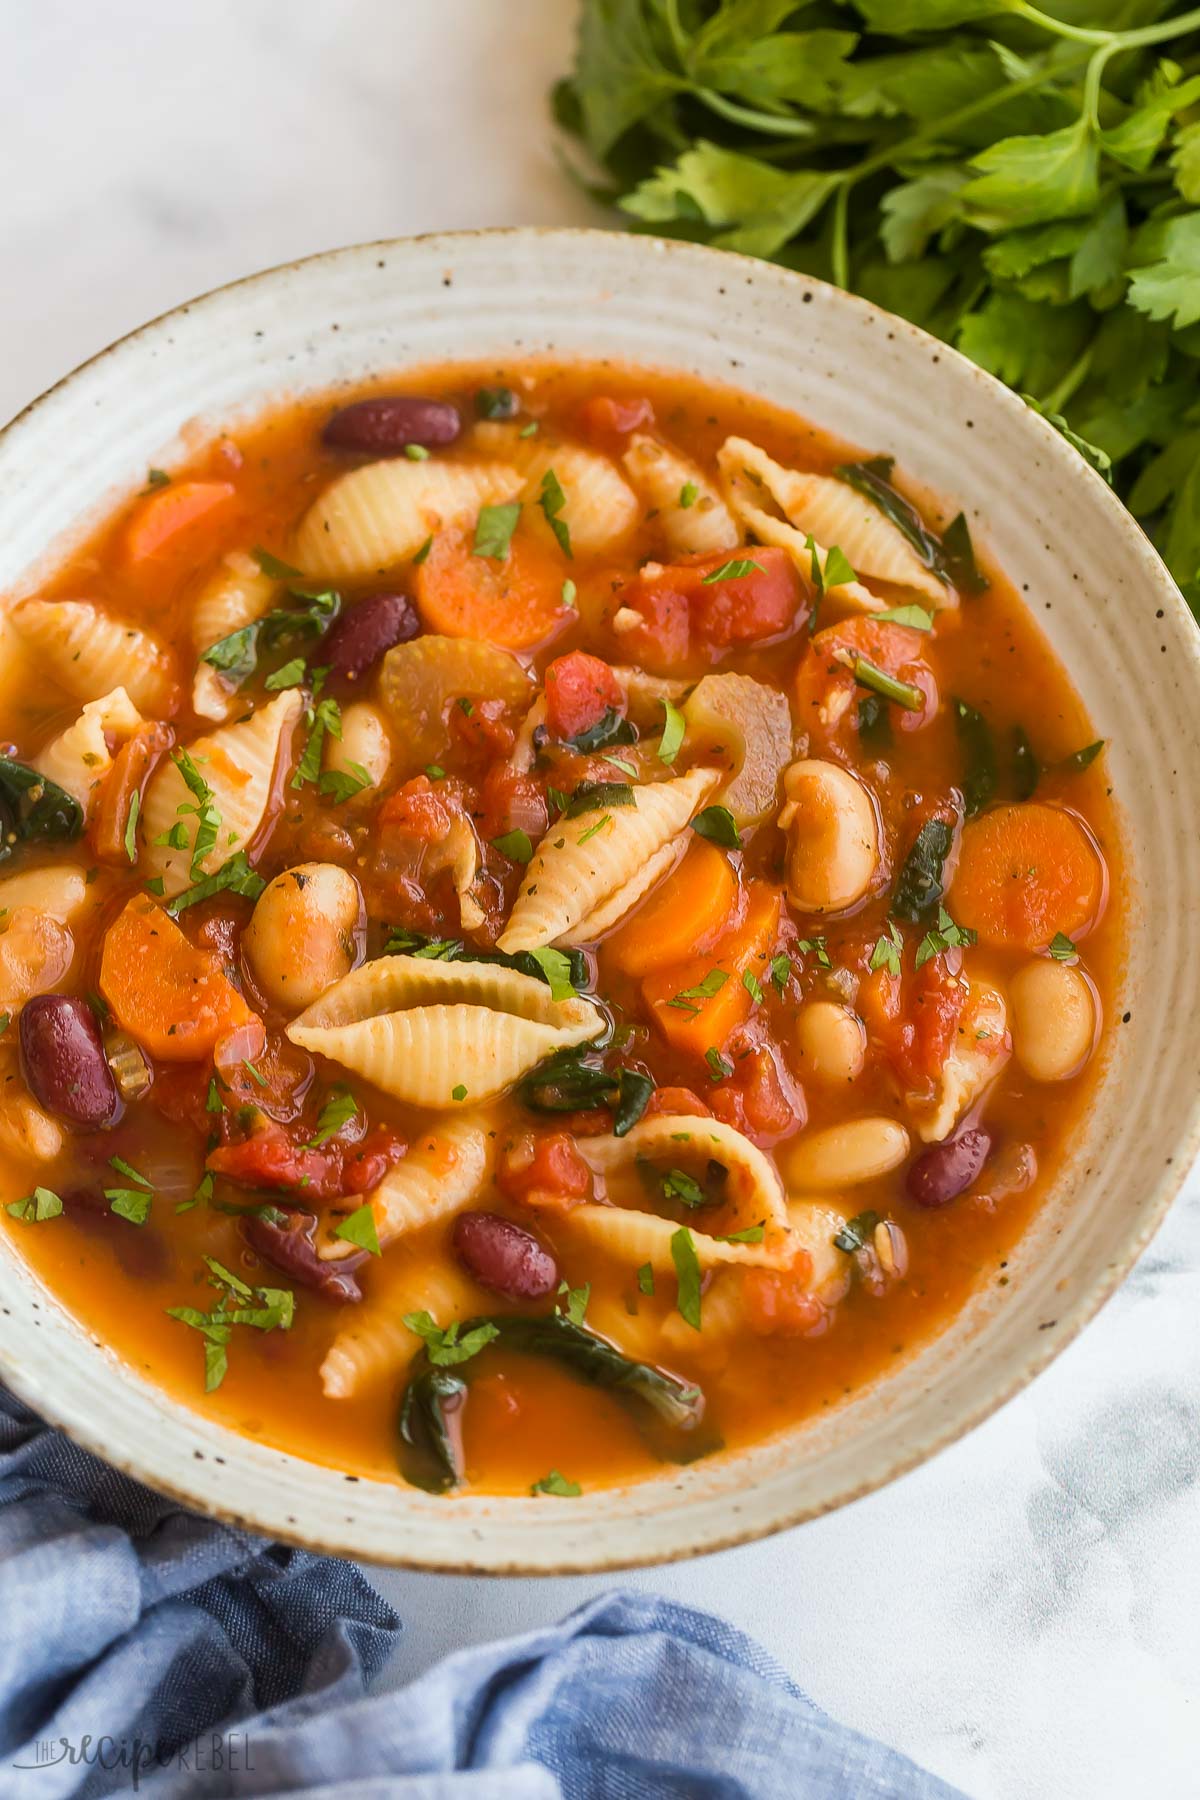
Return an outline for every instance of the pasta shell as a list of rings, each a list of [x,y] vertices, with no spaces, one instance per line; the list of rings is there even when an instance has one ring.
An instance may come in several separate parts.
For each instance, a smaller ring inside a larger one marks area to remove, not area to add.
[[[563,946],[572,947],[598,940],[620,921],[675,865],[685,847],[676,839],[651,856],[637,873],[575,927],[558,940]]]
[[[273,604],[279,589],[278,582],[264,573],[250,555],[238,550],[226,556],[198,595],[192,614],[193,642],[198,656],[222,639],[263,617]],[[236,702],[236,691],[228,686],[212,666],[199,660],[193,678],[193,711],[200,717],[221,720],[228,717]]]
[[[684,1170],[716,1161],[728,1171],[728,1191],[716,1221],[723,1228],[718,1236],[689,1225],[701,1267],[735,1264],[786,1267],[794,1251],[780,1178],[770,1160],[744,1135],[721,1121],[689,1115],[659,1114],[642,1120],[621,1139],[612,1136],[577,1139],[578,1152],[604,1183],[610,1205],[591,1203],[573,1209],[570,1223],[617,1258],[635,1265],[648,1261],[657,1269],[672,1270],[671,1240],[680,1226],[671,1220],[638,1209],[645,1196],[642,1166],[647,1163]],[[761,1224],[765,1227],[761,1243],[730,1243],[722,1240],[730,1235]]]
[[[647,890],[637,882],[647,863],[678,838],[720,779],[717,770],[697,769],[678,779],[635,788],[635,805],[617,807],[608,815],[610,822],[597,832],[603,812],[591,813],[552,824],[529,864],[499,947],[507,951],[534,949],[577,935],[580,925],[604,908],[603,915],[611,925]],[[609,904],[621,892],[630,896],[619,911]]]
[[[632,533],[642,513],[636,496],[610,458],[575,443],[549,441],[541,434],[523,439],[514,425],[485,423],[476,428],[475,440],[493,454],[500,454],[521,474],[520,500],[531,503],[538,500],[545,475],[552,469],[564,493],[564,503],[559,517],[567,527],[573,554],[586,557],[615,546]]]
[[[428,460],[416,463],[399,457],[366,465],[341,476],[314,502],[298,527],[293,544],[294,561],[310,574],[333,579],[367,577],[414,555],[426,538],[444,527],[470,519],[482,506],[514,500],[524,485],[520,472],[501,463]]]
[[[278,758],[289,750],[291,734],[304,703],[295,689],[282,693],[244,721],[225,726],[189,745],[187,750],[210,789],[221,821],[213,848],[199,865],[205,875],[216,872],[238,849],[246,849],[265,817]],[[167,898],[183,892],[192,882],[191,849],[196,822],[180,810],[195,803],[176,764],[169,759],[162,763],[145,790],[141,818],[144,844],[141,864],[162,879]],[[182,850],[154,842],[182,821],[189,841]]]
[[[813,1264],[808,1286],[824,1305],[832,1308],[843,1298],[850,1285],[851,1258],[837,1247],[833,1240],[846,1223],[848,1215],[844,1210],[816,1201],[790,1200],[787,1210],[796,1248],[806,1250]]]
[[[514,708],[529,703],[534,691],[530,678],[514,656],[491,645],[472,640],[430,634],[394,647],[384,657],[378,691],[400,747],[399,756],[409,770],[423,769],[448,743],[444,714],[450,701],[460,698],[498,698]]]
[[[633,435],[621,461],[644,507],[655,513],[655,525],[670,553],[678,555],[712,552],[738,544],[741,538],[739,528],[717,489],[697,464],[673,448],[643,434]],[[686,507],[680,497],[687,490],[689,498]]]
[[[787,551],[806,583],[811,583],[811,551],[807,542],[809,528],[792,509],[792,482],[798,473],[784,468],[746,439],[728,438],[716,455],[726,498],[738,521],[757,541]],[[856,580],[829,587],[826,592],[833,599],[857,612],[883,611],[887,603]],[[823,571],[829,551],[813,532],[814,547]]]
[[[394,1377],[420,1347],[421,1339],[404,1323],[405,1315],[427,1311],[443,1329],[455,1320],[464,1320],[480,1309],[478,1291],[456,1267],[440,1260],[417,1256],[391,1257],[370,1274],[370,1290],[361,1306],[344,1309],[345,1317],[320,1367],[324,1395],[336,1399],[350,1398],[370,1382]]]
[[[342,1064],[383,1090],[411,1104],[434,1108],[457,1106],[464,1098],[476,1102],[501,1092],[553,1052],[588,1041],[601,1033],[604,1021],[590,1002],[578,997],[554,1002],[545,983],[502,966],[461,960],[449,962],[410,956],[391,956],[364,965],[342,979],[287,1028],[292,1042]]]
[[[593,1293],[589,1298],[585,1318],[586,1327],[609,1340],[628,1357],[653,1364],[658,1361],[663,1330],[662,1321],[657,1315],[654,1300],[639,1296],[637,1312],[630,1312],[623,1300],[614,1295]]]
[[[148,712],[161,714],[169,702],[173,685],[172,658],[154,637],[135,626],[118,622],[86,601],[28,600],[11,615],[20,633],[39,654],[44,670],[69,693],[84,701],[97,700],[122,685],[135,705]]]
[[[1001,1072],[1011,1053],[1011,1038],[1007,1026],[1007,1008],[1001,993],[989,984],[975,985],[961,1014],[953,1045],[938,1077],[932,1107],[910,1098],[907,1103],[920,1137],[927,1142],[938,1142],[948,1137],[968,1107]]]
[[[122,686],[85,705],[78,719],[39,751],[33,760],[33,766],[73,796],[82,809],[87,820],[113,764],[108,738],[123,742],[143,721],[142,716]]]
[[[730,1267],[716,1273],[703,1293],[700,1334],[674,1309],[663,1319],[660,1330],[660,1355],[686,1355],[703,1366],[720,1367],[728,1361],[733,1340],[746,1331],[742,1271]]]

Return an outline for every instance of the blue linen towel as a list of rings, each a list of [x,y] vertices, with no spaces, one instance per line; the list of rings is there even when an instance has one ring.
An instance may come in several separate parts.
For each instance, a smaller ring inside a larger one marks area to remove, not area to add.
[[[228,1796],[347,1796],[357,1800],[730,1800],[963,1800],[960,1794],[899,1755],[827,1718],[752,1639],[709,1615],[646,1594],[618,1592],[598,1597],[555,1626],[451,1656],[404,1690],[362,1698],[401,1629],[397,1617],[352,1565],[275,1545],[186,1513],[76,1447],[0,1389],[0,1800],[84,1800],[137,1787],[160,1800],[224,1800]]]

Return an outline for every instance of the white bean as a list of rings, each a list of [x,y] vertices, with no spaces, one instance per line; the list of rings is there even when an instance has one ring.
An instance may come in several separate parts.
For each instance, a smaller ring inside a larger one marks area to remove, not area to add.
[[[286,871],[272,881],[259,898],[242,943],[256,979],[264,994],[283,1010],[293,1013],[303,1010],[356,965],[361,956],[363,907],[360,891],[352,875],[333,863],[306,863]]]
[[[94,903],[85,870],[77,865],[56,863],[37,868],[24,870],[0,881],[0,929],[18,908],[29,907],[65,925],[72,924],[79,914]]]
[[[848,1008],[828,1000],[814,1000],[804,1005],[795,1019],[795,1036],[802,1067],[801,1073],[832,1085],[853,1082],[861,1073],[865,1062],[866,1034],[861,1020]]]
[[[330,733],[326,733],[324,762],[326,768],[350,774],[357,773],[350,766],[356,764],[367,773],[374,788],[384,785],[392,760],[392,748],[385,721],[379,709],[369,702],[363,701],[348,705],[342,712],[342,734],[339,740]]]
[[[853,905],[868,892],[879,864],[879,834],[875,805],[866,787],[849,771],[832,762],[812,759],[793,763],[784,775],[785,805],[779,816],[779,825],[790,833],[787,873],[788,897],[800,911],[810,913],[840,912]]]
[[[869,1116],[829,1126],[796,1138],[786,1153],[785,1172],[790,1188],[798,1191],[836,1189],[873,1180],[898,1167],[909,1155],[909,1134],[901,1123],[883,1116]]]
[[[1011,1023],[1014,1053],[1023,1070],[1037,1081],[1048,1082],[1064,1080],[1076,1073],[1089,1056],[1095,1036],[1096,1010],[1092,989],[1080,969],[1070,964],[1039,958],[1023,966],[1010,983]]]

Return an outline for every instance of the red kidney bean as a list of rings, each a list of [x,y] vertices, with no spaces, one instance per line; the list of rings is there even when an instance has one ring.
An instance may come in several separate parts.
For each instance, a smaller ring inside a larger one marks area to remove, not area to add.
[[[360,679],[389,648],[413,638],[420,632],[420,621],[415,609],[405,595],[397,593],[380,593],[368,596],[342,613],[324,637],[319,659],[329,666],[333,675],[352,681]]]
[[[530,1232],[501,1215],[484,1212],[463,1212],[456,1220],[453,1236],[453,1247],[461,1263],[479,1284],[512,1299],[535,1299],[552,1292],[558,1285],[559,1275],[555,1259]]]
[[[90,1006],[83,999],[52,994],[33,997],[23,1008],[19,1020],[19,1044],[25,1082],[39,1104],[70,1124],[84,1129],[110,1125],[120,1110],[118,1090],[104,1054],[98,1023]]]
[[[462,427],[458,410],[447,402],[414,396],[392,395],[367,399],[340,409],[329,419],[322,434],[324,443],[335,448],[384,456],[401,454],[409,444],[429,448],[447,445],[457,438]]]
[[[354,1272],[366,1259],[367,1251],[357,1251],[337,1260],[325,1261],[318,1256],[315,1244],[316,1218],[300,1211],[288,1211],[283,1224],[253,1216],[243,1222],[243,1234],[253,1249],[299,1284],[316,1290],[326,1298],[337,1303],[353,1303],[361,1300],[361,1291]]]
[[[992,1136],[986,1129],[971,1128],[944,1142],[931,1146],[907,1169],[906,1184],[908,1195],[917,1205],[931,1209],[944,1206],[971,1187],[978,1177],[992,1149]]]

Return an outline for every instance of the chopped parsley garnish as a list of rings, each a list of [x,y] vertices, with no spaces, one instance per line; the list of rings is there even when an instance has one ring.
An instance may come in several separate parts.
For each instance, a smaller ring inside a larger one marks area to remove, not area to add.
[[[712,998],[725,984],[729,978],[728,972],[715,967],[696,985],[679,991],[667,1004],[672,1007],[697,1015],[702,1008],[695,1002],[702,1002]]]
[[[157,489],[170,484],[171,477],[167,472],[159,468],[149,468],[146,485],[141,491],[143,495],[151,493]]]
[[[712,1081],[717,1082],[726,1079],[734,1073],[734,1066],[720,1051],[716,1046],[709,1046],[705,1053],[705,1059]]]
[[[233,1327],[241,1325],[264,1331],[291,1328],[294,1316],[294,1295],[290,1290],[270,1287],[251,1287],[212,1257],[204,1256],[211,1285],[220,1290],[217,1306],[208,1314],[189,1306],[166,1309],[167,1315],[200,1332],[205,1341],[205,1392],[211,1392],[220,1385],[227,1371],[227,1348]],[[256,1298],[263,1303],[257,1306],[250,1304]]]
[[[1055,960],[1061,962],[1073,962],[1078,960],[1078,950],[1073,941],[1065,934],[1060,931],[1056,933],[1049,945],[1049,954]]]
[[[420,566],[427,559],[433,544],[433,535],[429,534],[411,558],[412,566]]]
[[[581,833],[577,842],[581,846],[589,841],[612,823],[612,814],[604,814],[600,820]]]
[[[901,974],[901,957],[904,947],[904,939],[895,921],[890,919],[887,926],[886,933],[878,939],[872,951],[868,968],[873,972],[883,968],[892,976],[897,977]]]
[[[1067,756],[1061,765],[1062,771],[1071,773],[1081,772],[1090,766],[1104,748],[1106,740],[1098,740]]]
[[[539,947],[527,953],[537,965],[548,984],[552,1001],[563,1001],[575,997],[576,989],[572,979],[572,966],[570,958],[563,952],[552,947]]]
[[[437,781],[445,778],[446,772],[444,766],[434,763],[425,766],[424,773],[431,781]]]
[[[530,1492],[534,1495],[542,1494],[558,1497],[578,1497],[583,1492],[580,1484],[563,1476],[557,1469],[551,1469],[547,1475],[531,1484]]]
[[[700,1185],[694,1178],[678,1168],[671,1168],[662,1179],[661,1184],[664,1197],[668,1199],[676,1199],[686,1206],[695,1208],[709,1204],[708,1199]]]
[[[349,1242],[377,1257],[381,1255],[373,1207],[368,1200],[345,1218],[334,1228],[332,1235],[336,1238]]]
[[[110,1167],[134,1186],[104,1188],[104,1197],[109,1201],[112,1213],[137,1226],[143,1225],[149,1216],[153,1194],[153,1184],[139,1171],[119,1156],[113,1156],[110,1160]]]
[[[823,935],[811,938],[803,938],[796,941],[795,948],[802,953],[811,954],[815,957],[818,967],[828,970],[832,968],[832,963],[827,950],[827,940]]]
[[[457,1320],[444,1329],[439,1327],[427,1311],[405,1314],[402,1321],[408,1329],[422,1339],[429,1362],[440,1367],[458,1366],[476,1355],[499,1335],[497,1327],[489,1322],[482,1323],[460,1337],[461,1325]]]
[[[173,918],[183,910],[218,893],[227,891],[256,900],[266,886],[265,880],[253,870],[244,851],[239,851],[214,874],[197,883],[170,901],[166,909]],[[148,881],[146,885],[149,889],[153,884]],[[161,884],[157,892],[162,892]]]
[[[682,485],[677,502],[682,509],[690,509],[694,504],[698,496],[699,490],[697,484],[691,480]]]
[[[734,1244],[753,1244],[762,1242],[765,1234],[765,1220],[733,1233],[718,1237],[716,1241]]]
[[[357,1100],[350,1089],[343,1084],[337,1084],[331,1089],[320,1110],[313,1135],[307,1147],[313,1149],[319,1148],[344,1127],[359,1111]]]
[[[172,752],[172,758],[187,788],[193,796],[193,803],[181,802],[176,809],[180,815],[192,815],[197,820],[191,849],[190,870],[193,880],[198,879],[205,860],[215,847],[222,822],[221,815],[215,804],[213,792],[204,779],[187,749],[180,748]]]
[[[451,1097],[456,1102],[463,1102],[467,1097],[468,1090],[464,1084],[457,1084],[451,1091]]]
[[[307,672],[307,664],[304,658],[295,656],[267,677],[264,682],[264,688],[268,691],[280,691],[301,685],[305,680]]]
[[[31,1194],[7,1204],[5,1210],[10,1216],[25,1222],[41,1223],[63,1214],[63,1202],[56,1192],[38,1185]]]
[[[858,576],[840,546],[835,545],[825,552],[822,562],[822,552],[810,532],[805,539],[805,546],[809,553],[810,563],[810,581],[819,599],[824,597],[829,589],[856,582]]]
[[[653,1296],[655,1292],[655,1284],[654,1269],[652,1263],[646,1262],[637,1269],[637,1282],[639,1291],[644,1295]]]
[[[520,829],[515,829],[492,840],[493,846],[504,856],[511,861],[520,864],[526,864],[531,860],[533,853],[533,845],[527,833]]]
[[[951,948],[968,948],[977,941],[977,934],[973,929],[960,926],[952,918],[944,906],[939,905],[937,925],[926,933],[917,948],[914,966],[917,971],[935,955]]]
[[[292,790],[299,790],[307,783],[319,784],[323,746],[327,734],[339,740],[342,736],[342,724],[340,707],[334,698],[322,698],[315,706],[308,709],[304,715],[307,734],[305,745],[295,772],[289,784]]]
[[[128,861],[132,864],[136,864],[138,855],[137,842],[137,829],[140,813],[141,799],[139,791],[135,788],[131,794],[129,811],[123,835],[123,845]]]
[[[513,502],[484,506],[478,516],[472,549],[474,555],[502,560],[507,557],[512,537],[517,525],[521,508],[519,502]]]
[[[617,1094],[617,1104],[614,1111],[613,1134],[618,1137],[624,1137],[643,1116],[655,1089],[655,1082],[650,1075],[639,1070],[623,1068],[618,1072]]]
[[[493,388],[482,388],[477,391],[475,397],[475,406],[477,414],[480,418],[495,420],[505,420],[513,418],[519,410],[519,401],[514,391],[506,387],[500,386]]]
[[[757,976],[753,970],[747,968],[742,975],[742,984],[755,1004],[761,1004],[764,998],[763,988]]]
[[[368,770],[358,762],[350,761],[345,769],[326,769],[321,773],[317,784],[319,793],[332,799],[335,804],[343,804],[374,784]]]
[[[573,557],[568,523],[561,515],[566,503],[565,493],[553,468],[548,468],[543,476],[538,497],[538,503],[548,524],[564,554],[569,558]]]
[[[560,1283],[557,1292],[559,1299],[565,1299],[566,1305],[556,1305],[556,1310],[568,1318],[573,1325],[580,1326],[584,1323],[585,1315],[591,1292],[590,1283],[585,1283],[581,1288],[572,1289],[565,1280]]]
[[[721,847],[737,850],[741,848],[741,840],[732,814],[726,806],[712,805],[705,808],[691,820],[691,830]]]
[[[771,961],[769,976],[771,982],[775,987],[780,997],[783,998],[787,983],[793,971],[790,957],[783,952],[774,956]]]
[[[669,699],[663,696],[661,703],[664,709],[664,725],[657,753],[658,759],[668,766],[674,762],[683,743],[686,731],[686,719],[684,713]]]
[[[871,614],[872,622],[890,622],[923,632],[931,632],[933,627],[933,615],[926,609],[916,604],[906,604]]]
[[[216,1076],[210,1077],[205,1104],[205,1112],[213,1115],[227,1110],[221,1096]]]
[[[742,579],[754,572],[764,573],[762,565],[750,559],[730,559],[702,578],[702,585],[709,585],[730,580]]]
[[[697,1331],[701,1331],[701,1271],[692,1235],[686,1227],[682,1227],[671,1236],[670,1247],[678,1283],[677,1308],[684,1321]]]
[[[577,596],[577,585],[571,578],[567,578],[562,582],[561,597],[561,602],[564,607],[570,609],[575,607]]]
[[[423,445],[414,442],[404,445],[404,454],[409,461],[422,462],[430,459],[430,451]]]

